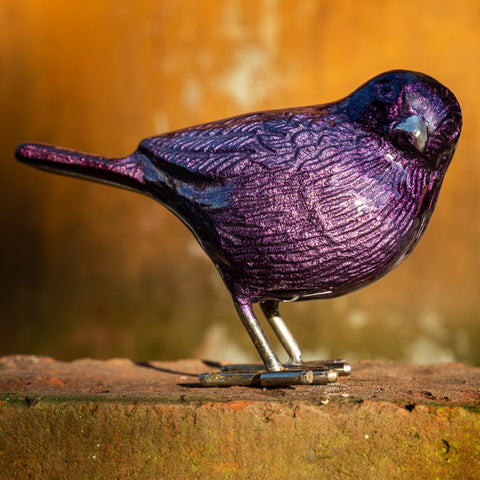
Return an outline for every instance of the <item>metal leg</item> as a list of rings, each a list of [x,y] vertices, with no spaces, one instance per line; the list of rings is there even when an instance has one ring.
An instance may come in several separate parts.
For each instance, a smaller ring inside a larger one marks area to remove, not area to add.
[[[258,385],[268,387],[281,387],[291,385],[306,385],[311,384],[322,385],[335,382],[339,375],[350,375],[350,365],[343,360],[330,360],[318,362],[302,362],[300,348],[278,312],[278,301],[268,301],[261,304],[262,310],[290,357],[290,363],[283,365],[279,360],[266,336],[262,327],[253,312],[251,305],[235,302],[237,311],[249,335],[265,364],[224,365],[221,372],[200,374],[200,385],[210,387],[241,386],[249,386]]]
[[[275,353],[262,328],[257,318],[256,318],[250,305],[235,303],[236,309],[248,333],[259,353],[268,371],[277,372],[284,370],[282,364]]]
[[[261,308],[272,328],[290,357],[289,364],[298,365],[302,363],[301,355],[302,355],[301,349],[290,331],[280,315],[278,307],[279,301],[267,301],[260,304]]]

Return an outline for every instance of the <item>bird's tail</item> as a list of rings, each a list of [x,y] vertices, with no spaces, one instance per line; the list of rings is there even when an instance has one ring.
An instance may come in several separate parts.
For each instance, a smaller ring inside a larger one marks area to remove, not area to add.
[[[158,174],[147,157],[137,152],[127,157],[116,159],[92,155],[58,147],[40,144],[20,144],[16,150],[16,157],[19,161],[38,168],[56,173],[83,178],[117,186],[146,194],[145,185],[149,180],[153,180]]]

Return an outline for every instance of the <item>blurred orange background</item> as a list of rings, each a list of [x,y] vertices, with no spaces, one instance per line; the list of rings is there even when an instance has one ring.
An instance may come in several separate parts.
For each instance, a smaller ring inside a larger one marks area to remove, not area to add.
[[[475,0],[382,1],[266,0],[82,0],[3,0],[0,4],[0,181],[2,196],[0,353],[36,353],[60,358],[128,356],[135,360],[193,357],[236,360],[257,357],[218,275],[185,226],[154,201],[129,192],[37,171],[14,161],[15,144],[24,141],[44,142],[109,156],[123,156],[133,151],[141,139],[159,133],[249,111],[329,102],[343,97],[376,74],[396,67],[420,71],[437,78],[456,94],[464,113],[464,129],[435,213],[422,242],[406,262],[377,284],[340,299],[284,305],[282,312],[310,359],[321,357],[374,358],[421,362],[461,361],[480,366],[480,144],[480,3]]]

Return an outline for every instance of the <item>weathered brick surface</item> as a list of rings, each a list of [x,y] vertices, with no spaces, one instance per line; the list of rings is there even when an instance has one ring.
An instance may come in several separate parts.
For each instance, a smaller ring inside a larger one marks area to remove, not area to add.
[[[196,375],[212,368],[197,360],[140,364],[122,359],[104,361],[86,360],[64,363],[43,357],[13,356],[0,359],[0,478],[116,478],[120,479],[179,478],[306,478],[480,478],[480,369],[456,364],[425,366],[375,362],[353,363],[353,375],[331,386],[305,386],[280,389],[245,388],[205,389],[198,385]]]

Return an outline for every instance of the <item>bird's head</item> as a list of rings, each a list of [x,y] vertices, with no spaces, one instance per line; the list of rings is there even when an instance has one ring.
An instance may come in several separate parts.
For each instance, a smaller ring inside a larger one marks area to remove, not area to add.
[[[459,104],[452,92],[433,78],[423,74],[404,70],[396,70],[379,75],[363,85],[341,103],[341,109],[348,115],[349,119],[361,127],[364,131],[381,136],[391,143],[407,159],[419,159],[425,165],[438,171],[445,171],[453,155],[461,131],[462,117]]]

